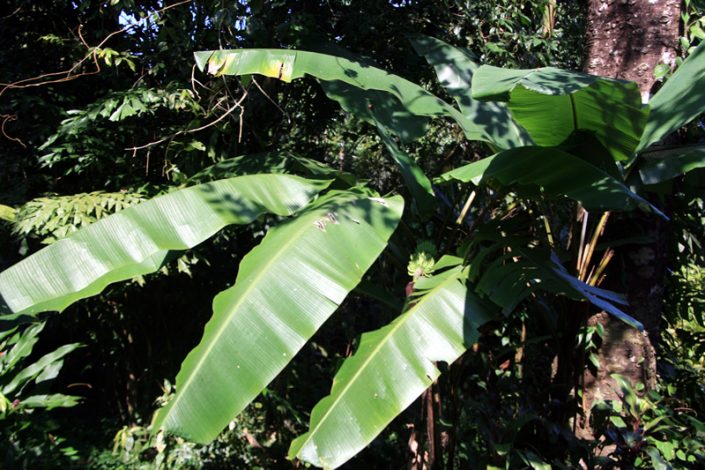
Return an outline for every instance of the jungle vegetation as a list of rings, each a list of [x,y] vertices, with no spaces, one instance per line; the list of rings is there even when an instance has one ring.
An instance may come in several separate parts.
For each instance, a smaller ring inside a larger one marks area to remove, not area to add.
[[[703,336],[705,329],[703,200],[705,60],[700,1],[684,2],[677,60],[650,70],[658,84],[646,104],[637,83],[583,73],[588,1],[498,0],[493,2],[353,1],[50,1],[39,3],[14,0],[0,14],[0,33],[8,46],[0,54],[0,102],[2,169],[0,173],[0,453],[7,468],[42,465],[99,468],[289,468],[308,464],[325,468],[697,468],[705,458]],[[655,259],[664,266],[657,326],[636,310],[631,266],[650,266]],[[626,357],[644,376],[606,374],[615,330],[648,336],[654,348]],[[589,382],[606,380],[615,396],[587,394]],[[670,235],[657,244],[651,225]]]

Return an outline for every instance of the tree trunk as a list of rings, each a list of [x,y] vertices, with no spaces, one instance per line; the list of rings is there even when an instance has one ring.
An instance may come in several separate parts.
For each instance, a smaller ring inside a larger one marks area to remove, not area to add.
[[[654,345],[658,337],[664,291],[662,286],[666,271],[667,242],[668,230],[664,221],[643,213],[633,213],[626,216],[607,227],[607,232],[623,237],[642,234],[654,240],[646,244],[626,246],[618,252],[613,276],[622,275],[622,285],[630,304],[629,313],[644,324],[646,332],[642,333],[603,313],[590,317],[588,324],[603,323],[605,333],[599,355],[600,367],[596,377],[586,370],[583,382],[583,410],[586,415],[577,428],[579,437],[592,438],[593,434],[589,422],[589,410],[596,399],[617,399],[616,385],[610,376],[615,373],[625,376],[632,384],[643,383],[647,390],[656,387],[656,365]],[[634,81],[639,85],[645,102],[654,89],[653,71],[658,62],[673,65],[675,61],[680,19],[680,0],[590,0],[588,15],[588,53],[584,67],[588,73]]]
[[[653,71],[656,65],[660,62],[671,65],[675,63],[680,17],[680,0],[589,0],[588,21],[588,51],[585,68],[588,73],[634,81],[639,85],[643,96],[648,96],[654,84]]]

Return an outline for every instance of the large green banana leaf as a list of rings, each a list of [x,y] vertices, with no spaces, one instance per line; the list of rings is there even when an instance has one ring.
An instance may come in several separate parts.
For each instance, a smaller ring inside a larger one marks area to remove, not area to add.
[[[475,73],[472,80],[472,97],[479,100],[506,101],[515,120],[527,130],[536,144],[542,146],[559,146],[574,132],[580,130],[593,132],[597,138],[617,161],[631,161],[644,129],[648,115],[648,107],[642,105],[640,91],[635,83],[611,79],[562,70],[552,67],[528,70],[512,70],[483,65]]]
[[[520,190],[542,189],[543,193],[550,196],[565,196],[580,202],[584,207],[592,209],[610,209],[629,210],[638,207],[664,216],[660,211],[638,195],[632,192],[625,184],[601,169],[580,158],[556,148],[530,147],[524,147],[505,151],[447,172],[438,178],[439,182],[454,180],[477,184],[481,181],[496,181],[505,186],[514,185]]]
[[[73,302],[101,292],[108,284],[155,271],[160,267],[169,251],[188,249],[202,242],[229,224],[246,224],[265,213],[289,215],[304,206],[320,191],[329,185],[329,181],[310,180],[288,175],[250,175],[199,185],[176,191],[132,207],[97,222],[47,247],[10,268],[0,274],[0,321],[10,321],[22,316],[50,310],[62,310]]]
[[[654,96],[649,103],[651,110],[647,124],[639,144],[638,150],[644,149],[692,120],[705,111],[705,42],[701,42],[694,52],[679,66],[673,75]]]
[[[421,278],[414,287],[424,295],[413,301],[411,308],[390,324],[376,331],[363,334],[357,352],[345,361],[334,379],[331,394],[319,402],[312,411],[309,431],[295,440],[290,447],[289,458],[296,458],[324,468],[334,468],[343,464],[370,443],[392,420],[415,400],[441,374],[434,363],[441,361],[452,364],[478,337],[477,328],[492,318],[483,305],[465,286],[465,274],[460,265],[428,279]]]
[[[176,396],[157,414],[154,429],[161,427],[197,442],[209,442],[256,397],[261,391],[286,365],[360,281],[365,272],[382,251],[401,217],[404,203],[399,196],[383,200],[361,192],[331,192],[292,219],[270,230],[261,243],[242,260],[234,286],[220,293],[213,302],[213,316],[206,326],[201,342],[186,358],[176,379]]]
[[[429,64],[433,66],[441,84],[455,100],[463,114],[477,126],[483,129],[487,135],[487,139],[500,148],[505,149],[534,144],[532,140],[525,130],[516,124],[507,107],[506,103],[500,102],[485,102],[473,99],[471,95],[471,84],[473,75],[480,65],[470,53],[466,50],[454,47],[440,40],[426,36],[414,36],[409,39],[417,53],[424,56]]]
[[[366,95],[370,99],[398,100],[404,112],[420,116],[447,116],[452,118],[460,125],[469,140],[487,140],[484,130],[465,117],[460,111],[424,89],[417,84],[373,66],[341,57],[312,52],[276,49],[244,49],[238,50],[203,51],[194,53],[198,68],[215,75],[244,75],[259,74],[289,82],[295,79],[308,75],[327,82],[342,82],[364,90],[376,90],[385,92],[385,95]],[[381,105],[385,103],[369,103],[373,106]],[[334,90],[329,87],[326,91],[330,94]],[[397,102],[392,106],[397,108]]]

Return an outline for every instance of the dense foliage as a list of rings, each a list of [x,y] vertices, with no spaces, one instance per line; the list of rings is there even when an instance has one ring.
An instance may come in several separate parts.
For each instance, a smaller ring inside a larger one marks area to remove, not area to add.
[[[634,85],[541,66],[580,68],[583,2],[395,2],[342,1],[141,2],[76,2],[11,2],[0,18],[2,39],[19,46],[0,51],[3,171],[0,175],[1,266],[3,353],[0,369],[3,457],[7,466],[71,462],[96,468],[237,466],[270,468],[287,465],[287,456],[323,466],[338,466],[362,451],[349,465],[533,467],[696,465],[702,457],[703,297],[701,147],[661,149],[658,141],[687,123],[687,142],[699,144],[701,102],[689,87],[703,81],[703,47],[695,49],[646,110]],[[571,432],[582,415],[579,374],[594,367],[602,329],[582,323],[598,307],[637,327],[620,295],[599,288],[606,275],[611,289],[622,290],[609,263],[614,249],[628,241],[611,238],[603,211],[644,211],[663,218],[667,207],[675,230],[662,352],[661,391],[646,394],[621,381],[623,403],[600,403],[593,412],[595,440],[579,439]],[[306,51],[201,52],[191,61],[193,51],[283,47]],[[697,21],[688,16],[686,41],[698,42]],[[82,247],[108,247],[89,263]],[[67,308],[59,316],[39,313]]]

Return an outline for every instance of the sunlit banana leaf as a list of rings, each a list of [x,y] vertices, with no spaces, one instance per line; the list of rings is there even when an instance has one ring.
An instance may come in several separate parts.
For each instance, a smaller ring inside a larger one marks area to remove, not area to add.
[[[673,75],[654,96],[649,103],[651,110],[647,124],[639,144],[638,150],[644,149],[691,121],[705,110],[705,42],[701,42],[694,52],[679,66]]]
[[[155,425],[198,442],[209,442],[256,397],[261,391],[286,365],[360,281],[365,272],[385,247],[402,214],[403,203],[400,197],[386,199],[376,198],[360,192],[334,192],[324,197],[292,219],[270,230],[261,243],[242,260],[235,285],[219,294],[213,302],[213,317],[206,326],[201,342],[186,358],[176,379],[176,395],[158,414]]]
[[[558,146],[576,130],[591,131],[617,161],[630,161],[638,144],[648,116],[648,107],[642,105],[640,91],[635,83],[594,76],[550,67],[530,70],[512,70],[482,65],[473,76],[472,87],[472,97],[479,100],[506,101],[515,120],[528,131],[535,143],[542,146]]]
[[[411,36],[410,40],[415,50],[426,58],[429,64],[433,66],[441,84],[456,101],[465,117],[486,133],[488,140],[500,148],[504,149],[533,144],[532,139],[525,130],[516,124],[507,107],[506,103],[500,102],[485,102],[473,99],[471,95],[471,84],[473,75],[480,65],[468,50],[454,47],[440,40],[426,36]]]
[[[295,440],[290,447],[289,458],[296,458],[324,468],[334,468],[343,464],[370,443],[393,419],[413,402],[440,374],[435,362],[453,363],[478,337],[477,328],[490,319],[491,315],[474,295],[466,290],[462,268],[458,266],[428,279],[419,279],[415,288],[423,295],[416,299],[411,308],[387,326],[363,335],[356,353],[345,361],[335,377],[330,395],[321,400],[312,411],[309,431]]]
[[[580,202],[584,207],[594,209],[609,209],[630,210],[638,207],[664,216],[661,212],[647,201],[633,192],[623,183],[606,172],[581,159],[559,149],[538,147],[524,147],[504,151],[492,156],[455,169],[440,176],[437,181],[441,182],[453,180],[477,184],[481,181],[489,181],[494,180],[505,186],[515,185],[520,190],[531,190],[540,187],[544,194],[551,196],[565,196]]]
[[[418,85],[403,78],[367,64],[341,57],[318,53],[302,51],[275,49],[244,49],[195,52],[195,60],[199,68],[217,76],[224,75],[245,75],[258,74],[289,82],[295,79],[308,75],[327,82],[342,82],[364,90],[377,90],[389,95],[368,95],[368,98],[377,100],[373,106],[386,104],[378,100],[397,100],[405,112],[420,116],[445,116],[453,118],[462,128],[467,138],[473,140],[488,140],[483,130],[475,125],[458,110]],[[398,106],[396,102],[391,102],[390,106]]]
[[[62,310],[75,301],[101,292],[108,284],[155,271],[159,268],[170,250],[184,250],[197,245],[228,225],[249,223],[262,214],[267,213],[289,215],[307,204],[316,194],[328,185],[328,181],[307,180],[289,175],[252,175],[228,179],[182,189],[135,206],[103,219],[47,247],[0,274],[0,321],[8,321],[45,311]]]

